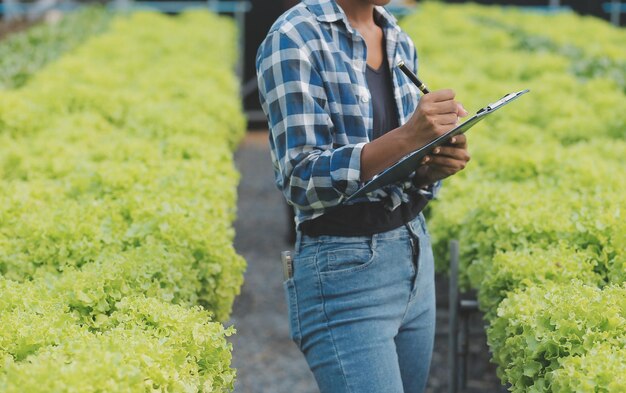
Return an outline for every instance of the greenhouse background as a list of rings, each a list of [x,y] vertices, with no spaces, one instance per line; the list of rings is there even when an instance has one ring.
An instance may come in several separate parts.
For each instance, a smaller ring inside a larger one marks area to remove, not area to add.
[[[289,337],[280,253],[293,247],[290,210],[275,187],[269,150],[267,124],[259,105],[254,63],[256,50],[274,20],[297,0],[205,1],[5,1],[0,2],[0,357],[0,392],[165,392],[314,393],[318,389],[302,355]],[[394,0],[388,7],[414,41],[420,57],[420,75],[433,88],[453,87],[466,108],[475,110],[507,92],[530,88],[530,94],[468,133],[473,160],[464,172],[446,181],[439,197],[426,209],[437,263],[437,335],[427,392],[626,392],[626,40],[626,2],[611,0],[412,1]]]

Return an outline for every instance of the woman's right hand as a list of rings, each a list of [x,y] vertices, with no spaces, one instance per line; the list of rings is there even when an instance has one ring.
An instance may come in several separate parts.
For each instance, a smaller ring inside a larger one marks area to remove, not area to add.
[[[458,103],[454,99],[455,95],[454,91],[448,89],[428,93],[421,98],[416,110],[407,123],[366,144],[363,148],[361,156],[361,162],[360,181],[368,181],[376,175],[397,162],[406,155],[422,147],[437,137],[454,128],[459,118],[467,115],[467,111]],[[468,160],[466,152],[457,150],[463,150],[463,145],[454,149],[445,149],[439,154],[435,153],[429,166],[433,167],[429,172],[433,178],[447,176],[458,171],[459,166]]]
[[[455,101],[455,92],[449,88],[428,93],[421,97],[420,101],[415,111],[412,116],[406,124],[402,126],[403,132],[407,135],[407,139],[413,144],[409,150],[417,150],[429,142],[454,128],[458,123],[459,117],[465,117],[468,113],[461,104]]]

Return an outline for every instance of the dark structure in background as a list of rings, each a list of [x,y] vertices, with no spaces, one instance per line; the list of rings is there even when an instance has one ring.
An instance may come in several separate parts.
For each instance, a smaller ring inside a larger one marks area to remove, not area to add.
[[[278,17],[288,9],[299,2],[298,0],[249,0],[252,5],[252,9],[246,17],[245,58],[244,81],[250,81],[255,80],[256,76],[255,67],[255,59],[257,50],[272,24]],[[256,111],[258,116],[261,109],[258,97],[258,92],[256,89],[252,92],[244,97],[244,107],[246,111]],[[263,119],[259,119],[254,116],[249,123],[249,129],[267,128],[267,122]]]

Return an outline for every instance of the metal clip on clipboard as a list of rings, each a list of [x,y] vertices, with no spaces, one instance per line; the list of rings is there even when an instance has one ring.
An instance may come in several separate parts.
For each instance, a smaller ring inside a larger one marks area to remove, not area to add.
[[[485,112],[489,112],[499,108],[500,107],[506,104],[510,101],[516,98],[525,93],[529,92],[529,89],[526,89],[519,92],[511,93],[506,95],[501,99],[480,109],[477,113],[477,115],[482,113]]]

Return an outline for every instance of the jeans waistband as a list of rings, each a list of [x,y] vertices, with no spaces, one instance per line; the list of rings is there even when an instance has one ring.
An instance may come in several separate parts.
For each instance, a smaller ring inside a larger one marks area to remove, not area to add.
[[[315,237],[304,235],[301,231],[297,231],[297,234],[295,246],[295,251],[298,252],[302,245],[314,244],[322,242],[347,243],[351,243],[360,241],[373,241],[397,239],[403,237],[418,236],[422,232],[422,228],[424,224],[424,218],[421,212],[417,217],[405,225],[402,225],[395,229],[369,236],[352,236],[348,237],[340,236],[324,235]]]

